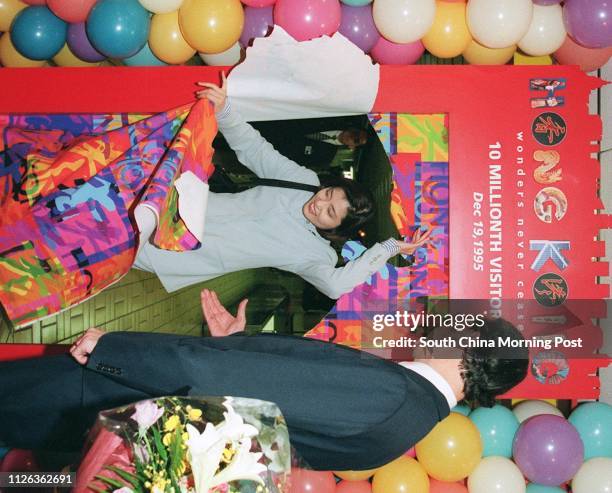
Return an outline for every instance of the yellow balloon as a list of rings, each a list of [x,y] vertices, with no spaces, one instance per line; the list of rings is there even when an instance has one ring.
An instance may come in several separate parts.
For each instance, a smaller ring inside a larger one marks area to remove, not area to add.
[[[46,64],[46,60],[32,60],[25,57],[17,51],[11,41],[9,33],[5,33],[0,38],[0,64],[6,67],[41,67]]]
[[[513,56],[513,64],[518,66],[519,65],[552,65],[553,63],[551,55],[535,56],[529,56],[517,51]],[[556,407],[556,400],[552,399],[545,400],[549,403],[551,400]]]
[[[377,470],[372,481],[372,493],[429,493],[429,479],[424,469],[417,461],[410,457],[402,456]]]
[[[12,22],[17,13],[28,6],[26,4],[18,0],[0,0],[0,31],[9,31]]]
[[[371,470],[351,471],[334,471],[335,475],[344,480],[351,481],[361,481],[369,479],[378,469],[369,469]]]
[[[209,54],[220,53],[230,48],[240,37],[244,23],[244,13],[242,5],[239,0],[185,0],[179,11],[180,29],[186,41],[199,52]]]
[[[466,61],[471,64],[478,65],[502,65],[511,60],[516,50],[516,44],[505,48],[488,48],[472,40],[466,49],[462,54]]]
[[[66,43],[64,46],[52,59],[55,64],[59,66],[66,67],[96,67],[101,65],[101,62],[87,62],[80,59],[72,52]]]
[[[483,450],[483,445],[478,429],[467,416],[452,412],[448,417],[436,425],[432,431],[422,440],[415,447],[418,461],[431,477],[440,481],[453,482],[464,479],[473,471],[480,461]]]
[[[167,13],[154,15],[151,22],[149,38],[149,45],[151,50],[157,58],[168,64],[181,64],[185,62],[195,55],[196,50],[189,45],[183,36],[180,29],[178,11]]]
[[[451,3],[443,1],[437,1],[434,23],[422,40],[425,47],[432,55],[442,58],[450,58],[458,56],[466,49],[472,38],[467,25],[466,16],[466,3]]]

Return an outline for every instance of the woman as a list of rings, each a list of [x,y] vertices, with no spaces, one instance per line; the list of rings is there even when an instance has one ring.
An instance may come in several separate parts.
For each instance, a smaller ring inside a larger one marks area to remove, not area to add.
[[[372,215],[373,204],[369,193],[350,180],[338,178],[329,184],[322,185],[314,172],[301,166],[281,155],[232,109],[226,98],[226,79],[224,73],[222,87],[209,83],[198,83],[206,89],[197,92],[197,97],[207,99],[214,105],[219,128],[240,161],[261,178],[292,182],[290,189],[282,186],[261,186],[235,194],[209,193],[205,220],[204,237],[201,249],[185,252],[172,252],[158,249],[147,242],[139,252],[134,266],[157,274],[165,288],[169,292],[234,271],[260,267],[274,267],[298,274],[329,297],[337,298],[365,281],[385,264],[389,258],[399,253],[411,254],[426,242],[430,233],[415,232],[411,244],[391,239],[373,246],[359,258],[341,267],[336,267],[338,260],[336,252],[330,245],[330,241],[344,241],[358,230]]]

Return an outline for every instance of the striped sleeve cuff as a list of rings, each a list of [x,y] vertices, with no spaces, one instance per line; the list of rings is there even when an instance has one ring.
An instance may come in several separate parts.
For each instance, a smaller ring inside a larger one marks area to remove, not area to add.
[[[397,255],[400,251],[400,246],[396,239],[394,238],[389,238],[389,239],[382,242],[381,243],[384,249],[388,252],[390,256]]]
[[[231,111],[231,106],[229,100],[230,99],[226,99],[225,104],[221,110],[216,113],[216,117],[217,119],[221,119],[227,116],[228,116]]]

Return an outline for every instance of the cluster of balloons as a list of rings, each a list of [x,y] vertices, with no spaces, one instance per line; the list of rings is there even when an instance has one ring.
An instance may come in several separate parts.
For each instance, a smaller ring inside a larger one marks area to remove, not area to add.
[[[571,483],[572,493],[610,493],[612,489],[612,406],[598,402],[582,404],[574,410],[567,420],[555,406],[543,401],[531,400],[521,402],[511,410],[500,405],[473,410],[460,406],[454,408],[450,416],[441,422],[420,442],[403,456],[378,469],[363,471],[326,472],[318,472],[296,469],[292,475],[292,493],[566,493]]]
[[[6,66],[40,66],[50,59],[59,65],[98,64],[107,59],[131,65],[183,64],[192,59],[197,52],[208,65],[233,65],[240,60],[241,50],[255,38],[266,36],[274,25],[279,25],[299,41],[340,32],[380,64],[414,64],[426,50],[438,58],[451,58],[461,55],[471,64],[506,64],[518,49],[528,56],[552,55],[562,64],[578,64],[585,70],[592,70],[604,64],[612,54],[612,2],[608,0],[215,0],[0,0],[0,51],[0,63]]]

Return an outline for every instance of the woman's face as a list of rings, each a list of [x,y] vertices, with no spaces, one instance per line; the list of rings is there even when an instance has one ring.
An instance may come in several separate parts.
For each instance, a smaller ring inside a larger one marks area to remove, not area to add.
[[[306,218],[319,229],[328,230],[338,227],[346,216],[349,208],[349,203],[344,192],[341,188],[333,188],[329,187],[321,190],[305,203],[303,207],[303,213]]]

